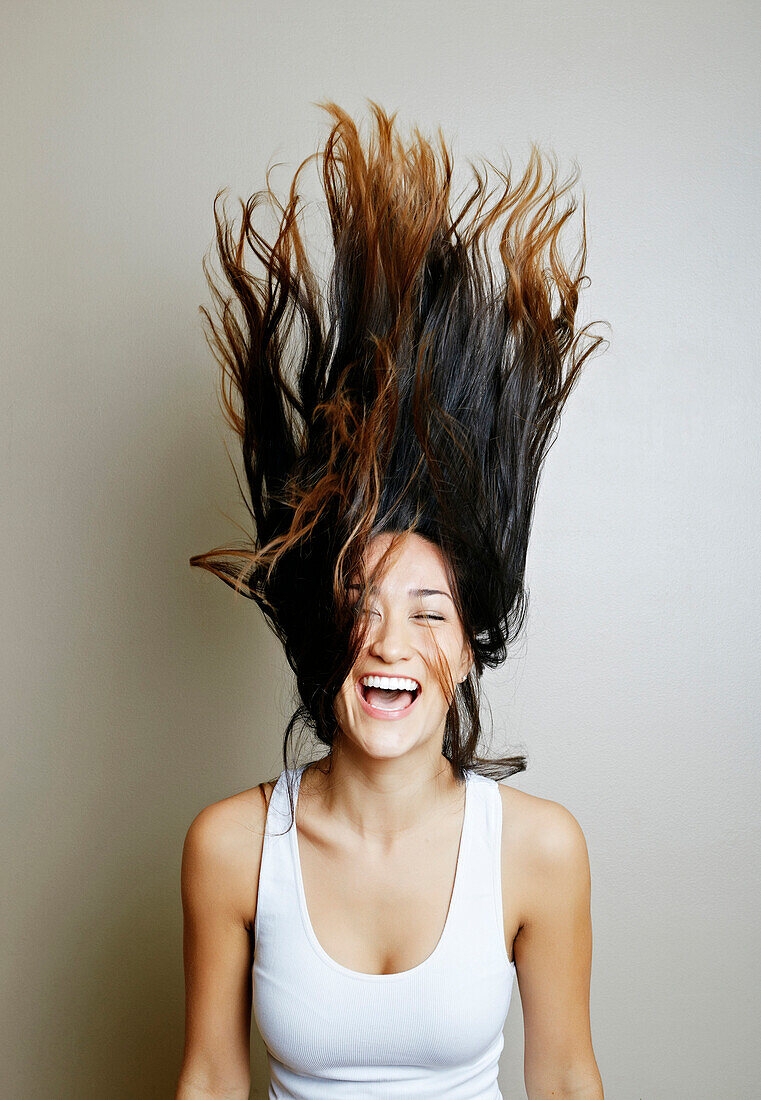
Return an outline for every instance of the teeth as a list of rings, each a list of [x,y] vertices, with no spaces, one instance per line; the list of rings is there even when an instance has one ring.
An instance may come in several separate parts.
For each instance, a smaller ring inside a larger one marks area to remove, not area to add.
[[[361,678],[361,682],[364,686],[388,689],[393,690],[405,690],[414,691],[420,687],[418,683],[415,679],[408,678],[377,676],[365,676]]]

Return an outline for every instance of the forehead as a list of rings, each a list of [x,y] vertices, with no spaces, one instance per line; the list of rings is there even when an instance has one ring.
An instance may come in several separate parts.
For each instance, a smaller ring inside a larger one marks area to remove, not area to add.
[[[386,574],[377,582],[383,587],[395,588],[415,583],[429,587],[437,587],[449,592],[449,586],[443,553],[437,546],[418,534],[412,532],[399,539],[386,563]],[[384,533],[376,536],[371,540],[365,558],[365,568],[368,573],[379,563],[382,555],[392,542],[392,535]]]

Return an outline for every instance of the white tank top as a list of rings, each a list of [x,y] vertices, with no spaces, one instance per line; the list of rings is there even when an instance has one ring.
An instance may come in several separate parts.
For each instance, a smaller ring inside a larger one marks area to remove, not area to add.
[[[500,860],[502,805],[497,782],[468,769],[466,773],[465,810],[453,890],[444,929],[434,951],[416,967],[394,974],[370,974],[351,970],[332,959],[320,946],[310,922],[303,886],[295,825],[289,829],[290,813],[285,771],[281,772],[270,798],[263,846],[254,929],[253,1006],[255,1019],[268,1053],[270,1076],[268,1098],[301,1100],[442,1097],[452,1100],[502,1100],[497,1078],[505,1021],[511,998],[515,969],[506,949],[503,926]],[[293,772],[295,801],[304,765]]]

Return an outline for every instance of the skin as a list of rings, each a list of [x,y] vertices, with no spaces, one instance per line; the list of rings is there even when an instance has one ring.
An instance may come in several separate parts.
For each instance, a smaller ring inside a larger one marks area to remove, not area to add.
[[[342,734],[334,742],[330,774],[322,761],[304,770],[298,803],[296,836],[311,925],[323,950],[342,965],[364,973],[390,973],[412,968],[433,952],[443,930],[451,896],[464,811],[464,793],[440,749],[448,701],[432,670],[437,647],[455,681],[465,679],[473,658],[455,610],[440,549],[415,533],[406,538],[368,604],[369,630],[364,647],[334,706]],[[524,1076],[528,1100],[569,1097],[579,1100],[600,1100],[604,1095],[590,1035],[589,998],[592,948],[589,863],[584,835],[574,816],[558,803],[499,784],[503,804],[502,867],[505,944],[515,962],[524,1019]],[[192,822],[185,840],[182,864],[186,998],[185,1049],[175,1100],[214,1096],[248,1098],[250,1085],[251,973],[256,894],[266,811],[275,780],[205,807]],[[368,671],[409,676],[419,680],[423,691],[408,717],[394,721],[371,718],[362,708],[354,687],[357,674]],[[371,542],[366,563],[369,572],[389,542],[384,534]],[[446,595],[410,597],[409,587],[441,589]]]

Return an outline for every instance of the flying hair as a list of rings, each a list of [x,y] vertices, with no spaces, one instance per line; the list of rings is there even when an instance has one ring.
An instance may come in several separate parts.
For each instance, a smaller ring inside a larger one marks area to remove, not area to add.
[[[392,115],[371,100],[372,130],[366,141],[351,116],[330,100],[324,103],[332,124],[323,146],[299,164],[283,203],[269,184],[241,203],[240,225],[227,218],[220,190],[214,201],[217,252],[223,276],[219,286],[203,261],[216,312],[200,307],[208,324],[207,339],[221,370],[220,404],[226,421],[239,438],[247,492],[237,483],[255,529],[244,538],[189,559],[257,603],[282,645],[296,678],[299,703],[284,735],[283,760],[298,722],[327,747],[339,731],[332,706],[364,643],[366,623],[362,613],[370,583],[377,583],[401,538],[413,531],[441,548],[455,605],[474,660],[468,679],[455,686],[443,666],[436,670],[450,701],[442,749],[460,778],[466,766],[498,779],[526,768],[525,755],[490,759],[480,754],[480,674],[503,663],[524,622],[528,599],[523,577],[541,467],[557,433],[560,414],[585,362],[604,338],[575,323],[587,254],[584,202],[579,248],[569,264],[560,250],[560,232],[578,208],[572,193],[580,171],[560,182],[555,154],[546,161],[534,143],[523,176],[514,183],[511,167],[470,161],[471,186],[453,197],[454,160],[440,127],[437,142],[429,141],[415,125],[405,140]],[[301,173],[313,159],[319,166],[332,247],[332,263],[326,273],[313,266],[302,233]],[[370,539],[384,531],[393,537],[370,578],[363,565]],[[269,242],[258,222],[263,205],[276,213],[277,231]],[[352,601],[347,586],[359,581],[360,598]]]

